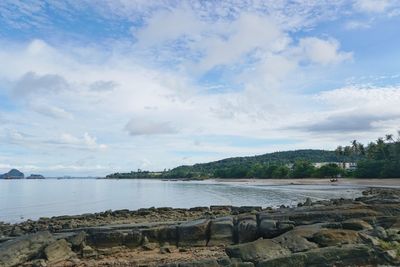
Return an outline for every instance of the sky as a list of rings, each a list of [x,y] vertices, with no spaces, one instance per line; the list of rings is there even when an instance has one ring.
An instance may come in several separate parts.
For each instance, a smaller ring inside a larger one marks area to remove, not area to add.
[[[319,0],[209,1],[181,0],[177,1],[95,0],[1,0],[0,5],[0,173],[15,167],[26,173],[38,173],[50,176],[70,175],[77,176],[94,176],[139,169],[162,170],[181,165],[211,161],[234,156],[247,156],[277,151],[311,148],[316,149],[333,149],[339,145],[347,145],[353,138],[366,143],[388,133],[396,133],[400,126],[400,0]]]

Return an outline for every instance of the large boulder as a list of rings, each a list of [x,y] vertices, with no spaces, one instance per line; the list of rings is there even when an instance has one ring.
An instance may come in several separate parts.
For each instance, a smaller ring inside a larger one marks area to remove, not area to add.
[[[329,247],[311,250],[312,251],[297,253],[277,258],[270,259],[260,262],[256,267],[294,267],[292,266],[301,267],[320,267],[343,266],[369,266],[372,264],[376,263],[376,255],[372,249],[365,245],[356,244],[358,245],[345,245],[340,247],[336,246]]]
[[[294,230],[285,233],[273,239],[274,241],[278,243],[282,246],[288,249],[293,253],[307,251],[313,249],[318,248],[317,244],[313,242],[311,242],[306,238],[298,234],[300,232],[295,230]]]
[[[100,248],[106,248],[119,246],[123,245],[124,239],[124,234],[120,231],[106,231],[102,232],[95,232],[89,233],[89,234],[86,239],[88,244],[93,247]]]
[[[122,244],[127,247],[130,248],[134,248],[139,247],[143,240],[143,236],[141,232],[134,230],[132,231],[131,231],[123,233],[123,240]]]
[[[209,224],[209,219],[202,219],[200,220],[190,221],[177,226],[178,236],[178,246],[206,246],[208,238]]]
[[[72,246],[64,239],[60,239],[50,244],[44,249],[44,253],[49,262],[53,263],[68,259],[74,256],[75,255],[72,251],[70,246]]]
[[[368,223],[363,220],[359,219],[350,219],[343,221],[341,224],[343,229],[360,231],[361,230],[371,230],[373,227]]]
[[[44,247],[51,243],[56,239],[52,236],[49,232],[45,231],[29,235],[26,235],[4,243],[0,244],[0,266],[5,267],[17,266],[41,254]]]
[[[169,225],[165,226],[160,226],[142,229],[141,231],[142,235],[147,237],[149,241],[154,242],[161,242],[159,243],[167,242],[171,243],[176,244],[178,240],[177,228],[176,225]]]
[[[317,244],[322,247],[332,246],[346,244],[356,244],[361,242],[362,240],[357,232],[352,230],[332,229],[322,229],[322,230],[314,234],[309,240]]]
[[[278,243],[270,239],[260,239],[255,241],[247,243],[229,246],[225,250],[228,256],[232,258],[239,258],[243,261],[254,262],[258,262],[262,260],[271,259],[286,256],[292,253],[288,249],[283,247]]]
[[[259,229],[259,233],[262,237],[267,238],[272,238],[280,235],[294,228],[294,222],[290,221],[277,221],[265,218],[260,220]]]
[[[180,262],[179,267],[220,267],[220,266],[217,261],[218,260],[210,259],[202,259],[204,260],[200,260],[193,262],[181,263]]]
[[[211,221],[210,226],[210,239],[208,243],[206,244],[209,246],[221,245],[222,244],[228,245],[232,244],[234,240],[233,239],[234,230],[233,219],[232,217],[220,217],[222,218],[217,218]]]
[[[253,241],[257,239],[258,237],[258,228],[257,224],[256,217],[255,215],[244,215],[239,217],[237,220],[236,230],[237,234],[237,242],[240,243],[244,243]]]

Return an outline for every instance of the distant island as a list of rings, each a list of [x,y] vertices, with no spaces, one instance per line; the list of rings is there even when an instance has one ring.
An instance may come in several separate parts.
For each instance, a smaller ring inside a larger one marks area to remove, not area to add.
[[[229,158],[207,163],[197,164],[190,166],[180,166],[169,170],[159,171],[149,171],[139,170],[126,173],[115,173],[107,175],[106,178],[113,179],[127,179],[148,178],[171,179],[177,178],[196,179],[219,178],[312,178],[331,178],[344,177],[367,178],[400,178],[400,131],[396,140],[393,135],[389,134],[382,138],[378,138],[375,142],[371,142],[366,146],[353,139],[350,146],[338,146],[335,151],[307,149],[301,150],[276,152],[255,156]]]
[[[23,173],[16,169],[11,169],[10,171],[4,174],[2,174],[0,175],[0,179],[24,179],[25,176],[24,173]]]
[[[24,179],[25,177],[24,173],[16,169],[12,169],[8,172],[0,175],[0,179]],[[29,176],[25,178],[28,179],[45,179],[45,177],[43,175],[39,174],[32,174]]]
[[[45,177],[43,175],[39,174],[32,174],[29,176],[25,178],[28,179],[45,179]]]

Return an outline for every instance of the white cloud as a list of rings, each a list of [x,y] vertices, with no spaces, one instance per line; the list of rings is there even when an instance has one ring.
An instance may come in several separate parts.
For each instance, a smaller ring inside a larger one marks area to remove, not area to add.
[[[97,142],[97,138],[90,135],[89,133],[85,132],[81,138],[68,133],[62,133],[60,136],[59,141],[55,141],[56,143],[58,142],[61,144],[74,145],[74,146],[86,148],[91,149],[106,149],[108,146],[104,144],[98,144]]]
[[[36,103],[32,103],[31,106],[33,110],[45,116],[47,116],[56,119],[73,119],[73,115],[64,109],[59,107],[53,106],[46,104]]]
[[[352,53],[348,52],[340,52],[339,50],[340,46],[337,40],[333,39],[329,39],[325,40],[314,37],[301,38],[299,45],[301,53],[308,60],[314,63],[322,64],[324,65],[334,63],[339,63],[343,61],[352,59]]]
[[[62,76],[55,74],[51,74],[39,75],[34,72],[28,72],[21,77],[16,83],[14,87],[13,92],[16,97],[28,97],[31,95],[40,94],[44,94],[44,95],[57,93],[68,88],[68,84]]]
[[[118,85],[119,84],[113,81],[106,81],[98,80],[100,81],[96,81],[90,84],[90,89],[94,91],[111,91],[115,89]]]
[[[142,135],[153,135],[168,134],[172,134],[177,133],[177,128],[173,127],[171,122],[165,121],[155,121],[150,118],[146,118],[146,117],[141,118],[137,117],[138,118],[134,118],[130,119],[128,123],[126,124],[125,129],[129,134],[133,136]]]
[[[392,1],[390,0],[356,0],[354,4],[355,11],[356,10],[364,12],[379,13],[386,11],[389,6],[390,6]]]
[[[349,21],[345,24],[345,28],[348,30],[354,30],[363,29],[367,29],[371,27],[371,23],[369,22],[364,21],[350,20],[352,21]]]

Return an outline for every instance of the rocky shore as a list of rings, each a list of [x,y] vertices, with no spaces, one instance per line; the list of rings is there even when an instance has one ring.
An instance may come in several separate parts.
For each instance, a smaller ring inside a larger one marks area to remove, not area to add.
[[[141,209],[136,211],[122,210],[75,216],[60,216],[13,224],[0,223],[0,267],[21,266],[162,266],[179,267],[212,266],[255,266],[259,267],[304,266],[400,266],[400,189],[372,188],[363,192],[363,196],[356,199],[337,199],[313,202],[309,199],[295,208],[283,207],[277,209],[254,207],[213,206],[188,209],[159,208]]]

